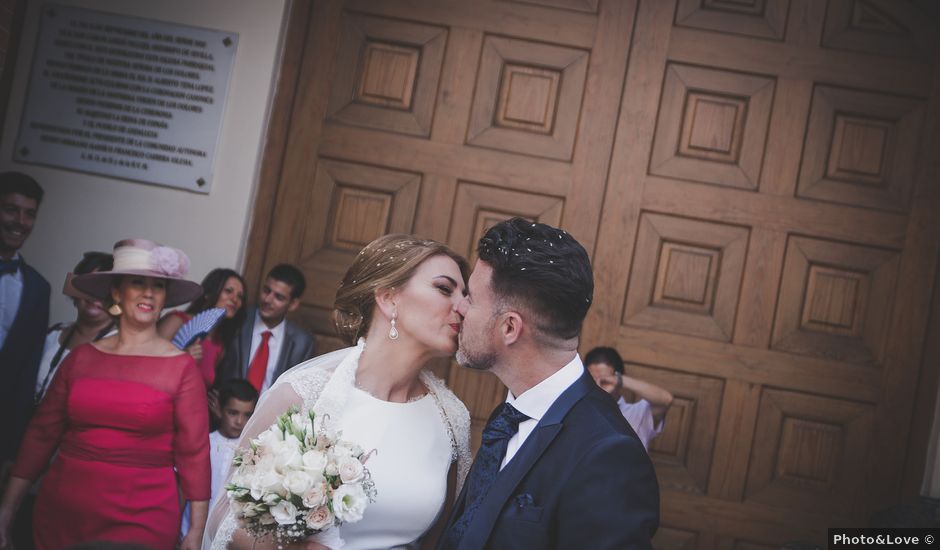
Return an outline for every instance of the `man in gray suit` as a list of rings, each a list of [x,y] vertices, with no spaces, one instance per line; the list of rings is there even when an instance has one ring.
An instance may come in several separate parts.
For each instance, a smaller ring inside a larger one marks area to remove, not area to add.
[[[246,378],[260,393],[268,389],[285,370],[312,357],[314,353],[314,340],[312,335],[286,318],[288,313],[297,309],[300,304],[300,298],[305,288],[305,279],[300,270],[293,265],[279,264],[270,271],[265,280],[257,307],[249,311],[244,324],[225,352],[220,368],[218,383],[235,378]]]

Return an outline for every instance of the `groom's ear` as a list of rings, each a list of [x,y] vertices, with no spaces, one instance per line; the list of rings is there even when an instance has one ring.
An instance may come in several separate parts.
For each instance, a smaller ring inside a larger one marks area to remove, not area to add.
[[[525,328],[523,320],[519,313],[512,311],[508,311],[503,314],[503,319],[499,326],[500,334],[506,346],[511,345],[519,341]]]

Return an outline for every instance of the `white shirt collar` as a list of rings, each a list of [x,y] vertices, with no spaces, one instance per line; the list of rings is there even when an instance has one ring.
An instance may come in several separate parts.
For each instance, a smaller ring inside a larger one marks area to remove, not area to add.
[[[539,421],[562,393],[583,375],[584,368],[581,358],[576,355],[569,363],[541,382],[517,397],[513,396],[511,392],[507,392],[507,402],[533,420]]]
[[[281,342],[285,329],[286,320],[282,320],[279,324],[272,328],[268,328],[266,324],[261,320],[259,311],[255,311],[255,321],[253,331],[253,339],[258,338],[264,332],[269,330],[272,334],[270,338]]]

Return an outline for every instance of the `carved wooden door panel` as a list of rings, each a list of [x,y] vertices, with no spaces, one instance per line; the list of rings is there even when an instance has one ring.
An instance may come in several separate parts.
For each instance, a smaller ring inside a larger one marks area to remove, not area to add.
[[[677,396],[664,433],[650,448],[663,488],[663,526],[654,543],[661,548],[772,547],[793,539],[823,540],[825,525],[860,525],[871,510],[892,500],[899,488],[938,245],[936,160],[940,79],[930,21],[906,0],[395,0],[336,0],[313,3],[309,19],[284,54],[300,65],[274,194],[259,196],[248,266],[258,273],[282,260],[300,264],[310,281],[298,319],[317,334],[321,352],[337,347],[329,312],[341,276],[361,246],[386,232],[408,232],[446,242],[472,259],[474,243],[488,226],[513,214],[563,226],[593,253],[597,291],[582,346],[616,345],[633,373],[668,388]],[[442,365],[439,370],[472,411],[476,444],[483,421],[506,392],[493,376]]]
[[[264,262],[266,267],[287,259],[300,265],[311,282],[299,318],[317,333],[321,351],[337,346],[329,314],[340,277],[362,245],[387,232],[413,233],[446,242],[473,260],[476,240],[491,224],[516,214],[567,228],[591,250],[596,233],[630,44],[636,5],[634,1],[561,0],[522,2],[443,0],[406,1],[355,0],[314,4]],[[476,441],[487,416],[506,392],[493,376],[442,366],[441,371],[473,411]]]
[[[937,184],[928,159],[937,148],[938,94],[936,35],[916,8],[908,2],[767,0],[763,1],[681,0],[640,3],[594,261],[600,285],[585,335],[587,345],[615,343],[634,373],[672,390],[676,397],[664,434],[650,446],[663,492],[663,526],[655,542],[660,548],[771,547],[800,538],[824,544],[826,526],[865,525],[872,510],[891,504],[899,491],[938,245]]]

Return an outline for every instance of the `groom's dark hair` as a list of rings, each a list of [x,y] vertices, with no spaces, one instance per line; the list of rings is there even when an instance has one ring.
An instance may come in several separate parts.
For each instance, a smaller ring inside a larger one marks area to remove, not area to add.
[[[588,255],[584,248],[568,233],[545,224],[536,223],[520,218],[512,218],[496,225],[487,231],[479,242],[478,257],[493,269],[492,286],[500,310],[509,307],[525,309],[536,317],[534,327],[547,335],[565,339],[576,337],[580,332],[583,320],[593,300],[593,273]]]

